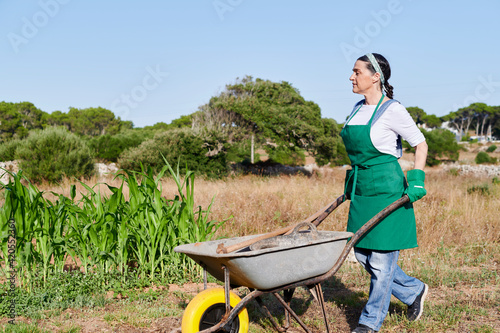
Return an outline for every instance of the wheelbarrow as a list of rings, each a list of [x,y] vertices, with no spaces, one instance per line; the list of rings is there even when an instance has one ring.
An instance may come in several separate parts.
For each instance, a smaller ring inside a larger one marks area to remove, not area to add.
[[[331,278],[339,269],[358,240],[374,226],[392,212],[409,202],[409,197],[405,195],[384,209],[367,222],[354,234],[349,232],[319,231],[315,228],[346,199],[343,194],[324,209],[316,213],[307,220],[290,228],[281,229],[273,233],[240,237],[181,245],[175,248],[174,251],[186,254],[204,269],[204,290],[194,297],[188,305],[182,319],[182,333],[203,332],[201,333],[219,332],[244,333],[248,331],[249,319],[246,305],[254,299],[278,332],[285,332],[290,324],[291,315],[306,332],[311,332],[289,305],[296,287],[307,286],[320,305],[327,332],[329,332],[321,283]],[[265,294],[272,294],[285,309],[285,325],[280,327],[260,297]],[[207,289],[207,272],[224,283],[224,288],[215,288]],[[247,287],[251,291],[242,299],[229,289],[237,287]],[[283,297],[278,293],[283,290]]]

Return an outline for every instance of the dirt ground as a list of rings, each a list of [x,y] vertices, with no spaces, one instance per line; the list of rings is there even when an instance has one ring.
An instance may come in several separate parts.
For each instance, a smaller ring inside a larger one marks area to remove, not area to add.
[[[37,320],[29,320],[21,317],[16,319],[17,323],[29,323],[50,332],[79,332],[86,333],[109,332],[137,333],[141,332],[150,333],[155,332],[180,333],[182,311],[191,298],[203,290],[203,284],[188,283],[183,285],[169,285],[166,291],[152,303],[146,305],[151,308],[166,306],[179,315],[150,318],[141,316],[137,321],[132,312],[135,306],[140,311],[141,304],[127,304],[126,299],[116,299],[102,308],[83,309],[66,309],[58,314]],[[333,277],[331,281],[322,283],[330,332],[350,332],[356,325],[361,309],[356,303],[366,298],[367,291],[339,278]],[[490,285],[479,288],[468,286],[431,288],[426,303],[426,308],[444,306],[451,300],[458,303],[477,302],[482,298],[499,293],[499,287]],[[325,332],[321,308],[310,292],[302,288],[295,290],[292,307],[311,330],[316,333]],[[454,329],[440,330],[431,330],[436,332],[500,332],[500,315],[497,309],[491,308],[479,317],[463,318]],[[259,311],[255,301],[252,301],[247,308],[250,316],[250,332],[273,332],[271,325]],[[408,328],[408,323],[395,324],[393,319],[389,325],[384,325],[382,332],[423,332],[422,328],[412,327]],[[275,318],[283,323],[283,310],[271,296],[264,296],[264,301]],[[404,307],[393,299],[389,316],[396,316],[404,314]],[[292,325],[287,332],[296,333],[304,331],[291,319]],[[477,327],[483,324],[496,330],[473,331],[470,327]],[[249,291],[244,288],[233,289],[241,298]],[[223,288],[219,285],[211,283],[208,288]],[[8,319],[0,319],[0,326],[5,325]]]

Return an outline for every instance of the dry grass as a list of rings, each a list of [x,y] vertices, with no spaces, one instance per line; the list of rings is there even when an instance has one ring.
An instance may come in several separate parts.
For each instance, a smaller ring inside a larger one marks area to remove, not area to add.
[[[195,203],[206,209],[214,198],[214,203],[211,209],[210,219],[221,221],[228,220],[218,232],[218,237],[239,236],[266,232],[301,221],[319,210],[342,194],[344,181],[345,167],[323,169],[311,177],[301,176],[281,176],[273,177],[239,176],[222,180],[195,179]],[[417,221],[418,236],[420,251],[431,252],[440,246],[465,246],[466,244],[499,242],[500,238],[500,225],[498,215],[500,211],[500,186],[492,183],[491,179],[468,176],[454,175],[439,167],[426,169],[426,187],[428,194],[414,205]],[[320,229],[329,230],[345,230],[349,203],[345,202],[321,224]],[[105,193],[110,193],[104,183],[114,186],[120,186],[120,180],[110,177],[102,179],[94,178],[85,182],[87,184],[97,184],[95,188]],[[48,197],[53,192],[69,196],[70,181],[66,180],[58,186],[40,185],[39,188],[44,188]],[[178,189],[172,179],[166,179],[162,182],[164,196],[171,199]],[[472,186],[487,186],[490,193],[473,192],[469,193]],[[78,193],[86,191],[80,184],[76,184]]]

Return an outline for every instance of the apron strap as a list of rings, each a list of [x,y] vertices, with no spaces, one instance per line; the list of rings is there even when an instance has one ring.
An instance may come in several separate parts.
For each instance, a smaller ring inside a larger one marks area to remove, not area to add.
[[[372,116],[369,121],[368,124],[370,127],[371,129],[372,123],[372,122],[379,109],[381,103],[385,96],[385,95],[382,94],[382,96],[379,101],[372,115]],[[384,103],[385,104],[388,102]]]
[[[371,126],[373,126],[375,122],[379,119],[388,108],[391,104],[396,103],[394,102],[399,103],[399,101],[392,99],[389,100],[383,104],[381,106],[374,114],[371,121]],[[398,133],[397,138],[396,144],[397,154],[398,154],[397,158],[400,158],[402,155],[402,138]]]

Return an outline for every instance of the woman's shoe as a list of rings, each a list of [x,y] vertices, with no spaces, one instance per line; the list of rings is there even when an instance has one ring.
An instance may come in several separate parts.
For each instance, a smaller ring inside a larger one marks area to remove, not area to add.
[[[424,304],[428,291],[429,288],[427,284],[424,283],[424,287],[421,293],[418,295],[413,304],[408,307],[407,316],[408,320],[410,321],[414,321],[418,320],[421,316],[423,312]]]
[[[363,324],[359,324],[352,332],[353,333],[371,333],[378,332],[367,326]]]

